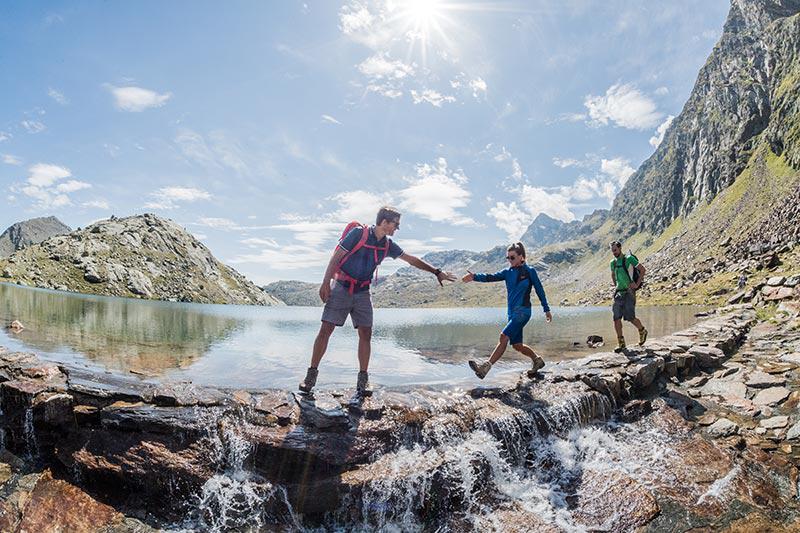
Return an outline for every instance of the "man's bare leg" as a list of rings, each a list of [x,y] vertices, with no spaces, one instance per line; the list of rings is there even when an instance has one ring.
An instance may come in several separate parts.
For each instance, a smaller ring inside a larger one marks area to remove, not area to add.
[[[358,350],[358,355],[360,371],[365,372],[368,370],[369,362],[371,354],[371,336],[372,328],[361,326],[357,328],[359,337]]]
[[[311,364],[311,368],[317,368],[328,347],[328,341],[336,326],[330,322],[322,321],[320,329],[313,345]]]

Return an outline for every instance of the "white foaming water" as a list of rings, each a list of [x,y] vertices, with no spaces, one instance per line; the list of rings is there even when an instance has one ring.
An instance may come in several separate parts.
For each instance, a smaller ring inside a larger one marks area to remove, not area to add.
[[[33,412],[31,407],[28,407],[25,412],[24,423],[24,435],[26,447],[26,453],[29,459],[38,455],[38,445],[36,440],[34,424],[33,423]]]
[[[737,477],[741,470],[741,468],[737,465],[732,468],[725,476],[717,480],[711,485],[707,491],[698,498],[697,504],[702,504],[709,498],[722,499],[726,491],[730,486],[733,480]]]
[[[211,433],[211,439],[218,454],[217,461],[223,465],[223,470],[206,481],[202,487],[198,499],[195,522],[189,526],[205,531],[216,532],[238,531],[247,532],[262,531],[274,523],[279,523],[299,529],[300,525],[293,513],[284,489],[256,476],[246,468],[245,464],[252,452],[252,444],[228,426],[224,426],[222,430]]]

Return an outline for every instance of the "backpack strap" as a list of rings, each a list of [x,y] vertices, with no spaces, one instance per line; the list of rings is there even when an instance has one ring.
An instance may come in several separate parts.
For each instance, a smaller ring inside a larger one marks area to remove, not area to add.
[[[337,280],[343,281],[349,283],[349,293],[353,294],[356,286],[362,287],[370,285],[371,280],[361,281],[353,278],[340,269],[348,259],[357,251],[364,246],[369,236],[370,229],[369,226],[364,225],[362,229],[362,234],[359,240],[353,248],[342,258],[337,267],[334,277]]]

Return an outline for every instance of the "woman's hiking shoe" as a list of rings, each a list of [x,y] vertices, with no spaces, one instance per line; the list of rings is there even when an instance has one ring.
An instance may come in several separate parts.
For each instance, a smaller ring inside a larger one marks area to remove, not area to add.
[[[532,359],[532,367],[527,371],[527,375],[530,379],[534,379],[541,376],[538,371],[545,366],[544,359],[534,353],[534,357]]]
[[[371,395],[372,391],[369,381],[368,372],[366,371],[359,371],[357,379],[357,384],[356,389],[358,394],[365,395]]]
[[[648,333],[646,329],[646,328],[643,327],[639,332],[639,344],[640,346],[644,344],[647,338]]]
[[[618,338],[618,346],[614,350],[615,353],[619,353],[623,352],[626,348],[626,344],[624,339],[620,338],[619,340]]]
[[[478,378],[483,379],[488,373],[492,366],[490,362],[478,363],[473,360],[469,360],[468,364],[475,373]]]
[[[305,378],[299,385],[299,389],[303,392],[310,393],[315,385],[318,375],[318,368],[309,367]]]

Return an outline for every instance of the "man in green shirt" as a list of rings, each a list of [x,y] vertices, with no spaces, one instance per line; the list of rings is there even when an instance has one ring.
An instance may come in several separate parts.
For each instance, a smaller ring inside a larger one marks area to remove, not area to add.
[[[623,334],[622,319],[631,322],[639,330],[639,345],[643,345],[647,337],[647,330],[635,315],[636,296],[635,291],[641,287],[646,271],[643,265],[639,264],[638,259],[632,255],[625,256],[622,251],[622,247],[620,241],[613,241],[610,246],[614,258],[610,263],[612,282],[615,287],[612,310],[614,325],[618,340],[618,346],[614,351],[619,352],[624,350],[626,346]]]

